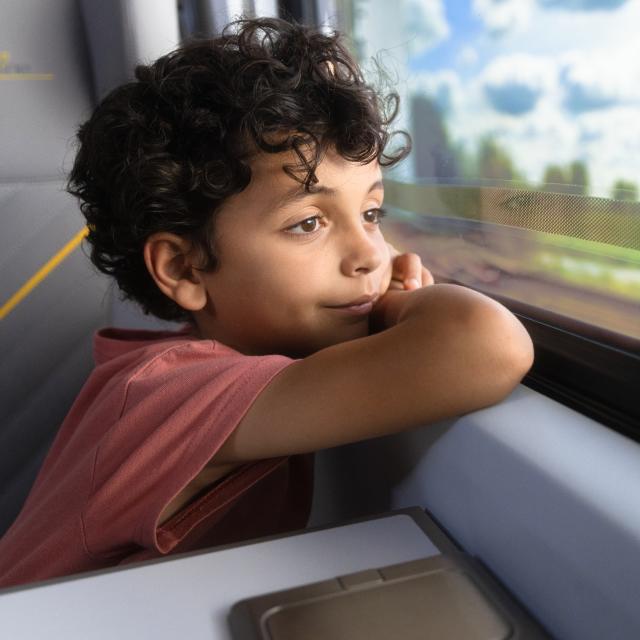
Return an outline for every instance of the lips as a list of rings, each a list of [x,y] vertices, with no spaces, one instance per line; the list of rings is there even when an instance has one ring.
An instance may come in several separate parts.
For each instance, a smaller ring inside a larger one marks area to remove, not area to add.
[[[373,309],[374,302],[378,299],[378,295],[370,295],[368,296],[361,296],[344,304],[330,305],[327,307],[334,313],[346,318],[351,318],[360,323],[360,319],[370,314]]]
[[[341,308],[358,307],[366,304],[375,302],[379,296],[376,294],[372,295],[366,295],[362,296],[344,304],[338,305],[328,305],[332,308]]]

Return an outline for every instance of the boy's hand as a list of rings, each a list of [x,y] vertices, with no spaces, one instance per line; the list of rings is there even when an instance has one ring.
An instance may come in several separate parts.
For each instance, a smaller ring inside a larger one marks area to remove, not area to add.
[[[387,243],[391,259],[390,269],[391,277],[389,285],[374,306],[369,321],[370,333],[375,333],[396,324],[399,315],[406,302],[406,297],[410,291],[434,284],[433,275],[422,264],[420,256],[414,253],[400,254],[391,244]]]
[[[392,272],[389,290],[412,290],[427,286],[434,284],[434,280],[431,272],[422,265],[420,256],[414,253],[406,253],[402,254],[394,248],[391,244],[387,243],[389,248],[392,264]]]

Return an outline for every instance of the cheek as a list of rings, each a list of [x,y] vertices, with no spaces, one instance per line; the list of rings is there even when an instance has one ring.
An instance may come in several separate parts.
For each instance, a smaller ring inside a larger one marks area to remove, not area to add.
[[[252,275],[245,272],[244,279],[251,278],[251,290],[255,292],[269,304],[284,307],[296,306],[296,303],[310,301],[314,299],[322,289],[322,284],[327,272],[318,261],[285,259],[281,256],[255,264],[255,271]]]
[[[380,290],[381,294],[385,293],[389,287],[392,277],[392,262],[388,246],[384,242],[384,246],[381,250],[385,256],[381,268],[383,274],[381,279]]]

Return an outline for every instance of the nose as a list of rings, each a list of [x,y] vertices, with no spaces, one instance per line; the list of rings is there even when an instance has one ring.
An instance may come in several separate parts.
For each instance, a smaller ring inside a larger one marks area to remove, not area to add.
[[[368,274],[380,267],[384,259],[383,251],[386,251],[386,247],[378,232],[374,234],[361,226],[357,227],[351,227],[346,233],[346,237],[344,243],[344,248],[341,260],[341,274],[351,277]]]

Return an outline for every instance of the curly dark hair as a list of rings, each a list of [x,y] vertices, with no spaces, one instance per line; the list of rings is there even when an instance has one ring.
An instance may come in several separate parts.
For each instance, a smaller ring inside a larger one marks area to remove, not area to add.
[[[309,190],[316,181],[315,169],[329,146],[347,160],[365,164],[377,158],[382,166],[391,166],[410,153],[410,138],[404,131],[405,143],[392,152],[385,151],[391,135],[387,128],[397,114],[399,99],[395,93],[382,97],[364,81],[361,71],[337,33],[330,34],[279,19],[236,20],[217,39],[193,40],[149,66],[138,66],[135,71],[136,80],[119,87],[104,98],[78,132],[79,147],[67,189],[81,200],[80,207],[88,223],[91,260],[101,272],[113,275],[125,297],[139,303],[145,313],[172,321],[192,321],[191,314],[162,293],[148,273],[142,253],[146,239],[157,231],[169,231],[188,238],[204,255],[203,270],[213,271],[218,267],[214,239],[215,214],[224,200],[246,188],[251,178],[250,157],[257,152],[276,153],[293,150],[298,162],[283,169]]]

